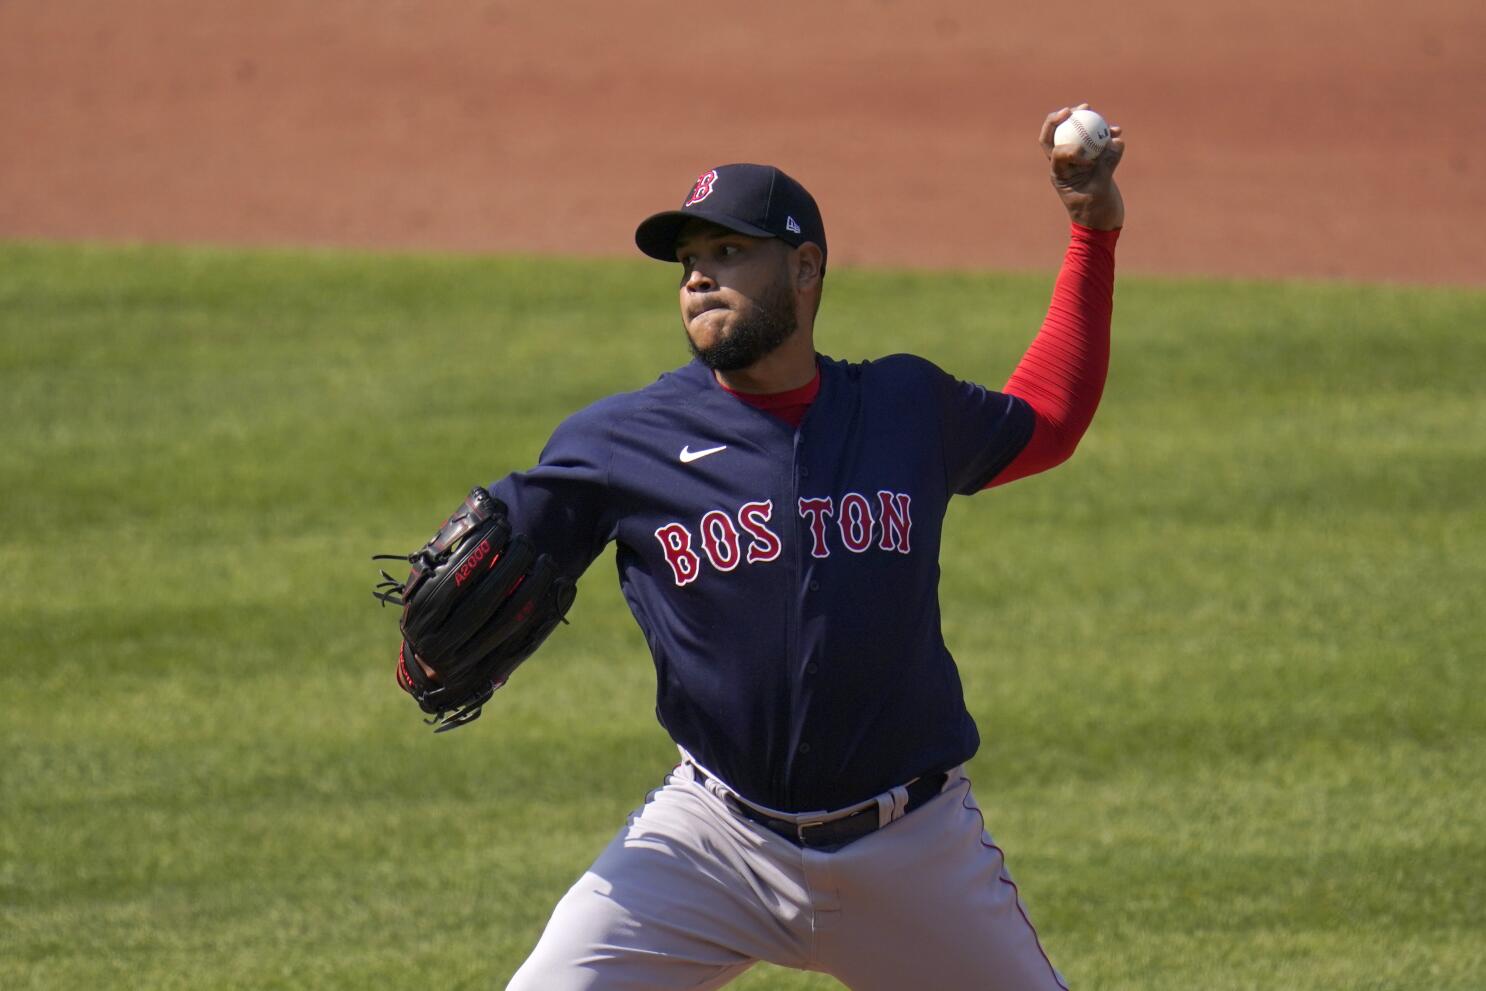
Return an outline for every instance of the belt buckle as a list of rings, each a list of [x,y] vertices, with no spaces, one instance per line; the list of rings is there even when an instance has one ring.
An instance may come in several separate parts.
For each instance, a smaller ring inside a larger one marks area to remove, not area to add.
[[[806,830],[821,827],[827,825],[829,821],[823,820],[815,820],[796,824],[796,831],[800,846],[810,847],[810,843],[806,836]]]

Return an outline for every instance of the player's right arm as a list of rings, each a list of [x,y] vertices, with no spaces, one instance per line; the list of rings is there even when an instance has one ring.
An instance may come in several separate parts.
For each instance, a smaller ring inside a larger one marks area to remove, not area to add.
[[[1002,391],[1025,401],[1032,408],[1034,420],[1031,438],[1015,459],[986,485],[991,488],[1050,469],[1070,458],[1091,422],[1101,398],[1108,370],[1114,277],[1114,248],[1119,232],[1097,230],[1071,225],[1070,241],[1044,323]]]
[[[1055,149],[1052,138],[1056,127],[1077,108],[1064,108],[1047,116],[1038,139],[1051,165],[1051,181],[1071,220],[1070,241],[1044,323],[1002,391],[1026,401],[1035,413],[1032,437],[1015,459],[989,482],[989,488],[1050,469],[1070,458],[1091,422],[1101,398],[1108,368],[1114,280],[1114,250],[1124,219],[1124,203],[1113,174],[1125,150],[1120,127],[1112,126],[1109,146],[1092,162],[1083,161],[1068,149]]]

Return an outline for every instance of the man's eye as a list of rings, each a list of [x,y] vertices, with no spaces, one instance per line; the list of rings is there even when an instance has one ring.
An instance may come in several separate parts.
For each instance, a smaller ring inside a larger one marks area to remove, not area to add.
[[[740,249],[738,246],[729,244],[727,245],[722,245],[721,252],[724,256],[736,254]]]

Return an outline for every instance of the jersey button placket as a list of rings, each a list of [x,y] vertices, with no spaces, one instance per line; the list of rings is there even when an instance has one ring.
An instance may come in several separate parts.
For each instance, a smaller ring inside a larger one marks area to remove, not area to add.
[[[795,583],[804,580],[804,585],[812,591],[818,588],[818,583],[808,579],[811,541],[812,537],[807,527],[803,526],[801,516],[795,513],[796,532],[800,541],[795,550],[796,571],[794,577]],[[809,474],[808,467],[803,464],[804,436],[797,431],[794,441],[793,459],[794,463],[793,490],[790,506],[794,509],[802,495],[802,484]],[[800,633],[800,611],[804,604],[800,595],[796,593],[791,596],[790,651],[794,658],[801,659],[801,646],[798,640]],[[809,742],[801,741],[796,744],[790,762],[793,766],[810,759],[811,746]],[[803,714],[797,710],[791,713],[791,722],[796,724],[796,731],[804,727],[798,726]],[[800,589],[800,584],[793,584],[793,588]]]

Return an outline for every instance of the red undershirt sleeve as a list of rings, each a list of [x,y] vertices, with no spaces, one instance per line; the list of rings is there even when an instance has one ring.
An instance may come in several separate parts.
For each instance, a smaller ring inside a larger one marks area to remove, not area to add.
[[[1101,397],[1108,369],[1114,278],[1114,248],[1120,232],[1096,230],[1073,224],[1071,238],[1044,323],[1002,391],[1027,401],[1035,416],[1032,438],[1014,460],[985,486],[991,488],[1050,469],[1068,459],[1089,426]]]

